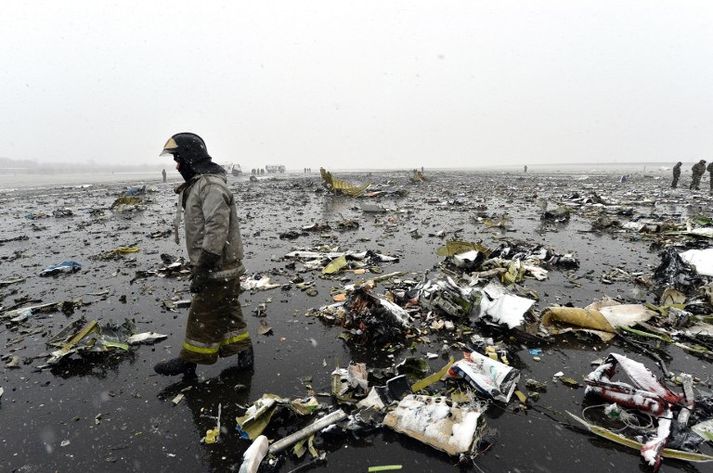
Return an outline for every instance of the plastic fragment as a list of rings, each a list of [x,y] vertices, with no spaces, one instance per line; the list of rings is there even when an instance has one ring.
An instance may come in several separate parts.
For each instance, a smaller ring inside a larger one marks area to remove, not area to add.
[[[203,439],[205,444],[214,444],[218,442],[220,432],[218,428],[213,428],[207,430],[205,435]]]
[[[306,444],[306,439],[302,439],[294,444],[294,445],[292,449],[293,456],[294,454],[296,458],[300,459],[304,456],[307,451],[305,444]]]
[[[127,343],[130,345],[147,344],[151,344],[165,339],[169,336],[153,332],[146,332],[132,335],[127,339]]]
[[[313,434],[308,437],[307,442],[307,448],[313,458],[317,458],[319,457],[319,453],[316,449],[314,445],[315,435]]]
[[[271,326],[269,324],[265,319],[261,319],[258,326],[257,330],[258,334],[263,335],[269,335],[273,330]]]
[[[266,455],[268,450],[268,438],[262,435],[255,439],[248,449],[243,454],[243,461],[240,468],[239,473],[257,473],[259,467],[262,460]]]

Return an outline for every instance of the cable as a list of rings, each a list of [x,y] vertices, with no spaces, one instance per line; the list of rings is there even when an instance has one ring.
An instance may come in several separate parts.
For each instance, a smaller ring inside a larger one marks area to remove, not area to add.
[[[639,418],[636,414],[631,413],[616,404],[600,404],[586,407],[582,411],[582,417],[594,424],[591,420],[587,418],[586,413],[589,410],[595,408],[603,408],[608,418],[620,420],[625,426],[618,429],[609,429],[616,433],[619,433],[629,428],[636,431],[645,431],[654,429],[654,417],[647,413],[641,413],[648,418],[648,423],[644,425],[641,424]],[[618,417],[609,415],[605,410],[613,405],[618,406]]]

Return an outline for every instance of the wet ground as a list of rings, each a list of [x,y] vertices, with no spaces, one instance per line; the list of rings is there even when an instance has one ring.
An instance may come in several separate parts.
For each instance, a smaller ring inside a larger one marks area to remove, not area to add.
[[[352,360],[386,368],[406,356],[443,351],[436,336],[431,343],[392,353],[377,347],[353,352],[337,337],[342,331],[304,313],[331,302],[330,290],[362,276],[322,279],[319,272],[302,272],[303,279],[316,282],[317,296],[310,296],[295,287],[243,294],[243,311],[255,341],[256,363],[254,374],[234,371],[228,359],[199,369],[199,380],[190,382],[154,375],[152,365],[179,352],[187,309],[167,310],[165,301],[189,298],[187,278],[136,277],[137,273],[162,267],[161,253],[182,257],[186,251],[165,231],[170,230],[176,201],[171,184],[150,182],[144,211],[117,213],[108,208],[129,182],[76,187],[20,190],[0,193],[3,216],[0,241],[28,237],[0,244],[0,280],[25,276],[25,281],[0,287],[0,304],[6,309],[21,304],[81,299],[85,304],[69,316],[60,311],[34,315],[20,324],[6,324],[0,328],[0,355],[17,355],[23,361],[18,369],[0,368],[0,453],[0,471],[238,471],[247,442],[239,439],[234,427],[239,405],[248,405],[265,393],[302,398],[309,384],[319,393],[329,393],[331,370]],[[541,222],[538,197],[557,200],[572,193],[596,191],[601,197],[624,201],[639,215],[675,219],[702,212],[711,216],[708,194],[668,190],[668,180],[636,175],[622,185],[614,175],[587,176],[432,173],[428,182],[410,185],[405,173],[373,174],[371,182],[405,190],[407,195],[368,200],[388,208],[384,214],[365,214],[359,207],[366,201],[322,193],[318,176],[283,176],[252,182],[242,178],[229,179],[239,205],[248,272],[268,274],[278,283],[286,283],[296,275],[283,256],[293,249],[327,245],[346,250],[373,250],[401,258],[398,263],[383,264],[383,272],[402,271],[417,280],[442,261],[434,252],[445,240],[431,235],[445,229],[446,235],[495,247],[507,239],[547,245],[562,253],[574,252],[581,264],[577,270],[552,270],[547,281],[525,280],[524,287],[538,292],[540,299],[532,309],[536,315],[549,305],[570,303],[581,308],[606,294],[626,303],[656,302],[652,289],[629,280],[608,282],[613,268],[648,276],[659,263],[657,240],[635,232],[594,232],[586,212],[578,212],[567,224]],[[360,438],[326,439],[317,448],[327,451],[327,463],[314,465],[314,471],[366,471],[372,465],[403,464],[403,471],[565,472],[587,470],[603,472],[648,471],[636,451],[618,447],[562,423],[564,410],[581,413],[584,390],[551,381],[558,370],[580,381],[591,369],[590,362],[612,351],[623,352],[655,369],[655,362],[623,346],[565,337],[545,346],[541,361],[534,361],[527,343],[511,341],[511,354],[524,379],[534,378],[548,383],[547,390],[528,410],[493,404],[486,413],[488,427],[497,432],[494,445],[471,465],[456,465],[456,460],[386,428]],[[47,338],[81,316],[103,322],[133,319],[140,331],[154,330],[170,337],[152,346],[137,346],[126,355],[74,359],[53,369],[37,370],[45,361]],[[691,373],[703,381],[699,387],[710,389],[711,364],[670,347],[670,371]],[[360,221],[358,230],[309,233],[292,240],[280,239],[278,234],[316,222],[329,224],[346,218]],[[78,273],[46,278],[37,277],[41,269],[66,259],[83,264]],[[218,445],[199,443],[221,404],[224,432]],[[117,247],[137,244],[142,251],[109,262],[90,258]],[[666,460],[661,471],[706,472],[713,467]],[[264,303],[272,335],[257,335],[256,307]],[[506,228],[488,227],[477,217],[508,217]],[[288,459],[279,471],[287,472],[309,461]],[[53,210],[71,208],[73,216],[54,217]],[[291,432],[290,426],[275,427],[274,437]],[[342,174],[338,177],[363,182],[367,176]],[[429,360],[434,370],[443,366],[444,358]],[[176,406],[170,401],[180,392],[186,397]],[[27,218],[38,211],[48,217]],[[460,359],[457,348],[449,352]],[[330,405],[329,396],[319,400]]]

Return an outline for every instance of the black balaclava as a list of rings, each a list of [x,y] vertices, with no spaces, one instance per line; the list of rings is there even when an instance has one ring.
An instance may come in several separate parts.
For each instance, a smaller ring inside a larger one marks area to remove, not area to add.
[[[187,182],[197,175],[204,174],[213,174],[224,175],[225,171],[222,167],[212,162],[212,157],[208,154],[205,142],[198,135],[191,133],[179,133],[174,135],[169,139],[164,148],[162,154],[172,154],[174,159],[178,164],[178,170],[186,182]]]

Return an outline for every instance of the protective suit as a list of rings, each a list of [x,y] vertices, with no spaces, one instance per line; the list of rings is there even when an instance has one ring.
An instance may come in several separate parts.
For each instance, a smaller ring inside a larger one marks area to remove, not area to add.
[[[693,165],[692,170],[692,180],[691,184],[689,188],[697,190],[699,189],[701,179],[706,169],[706,165],[705,167],[706,161],[701,159],[699,162]]]
[[[162,362],[154,366],[157,373],[166,375],[187,374],[194,372],[196,364],[213,364],[219,358],[238,354],[238,365],[245,368],[251,367],[253,358],[251,339],[244,321],[239,301],[240,287],[239,278],[245,271],[242,263],[243,251],[234,198],[228,187],[224,169],[213,162],[202,139],[191,133],[181,133],[170,137],[161,155],[171,154],[185,182],[177,188],[178,202],[174,228],[178,242],[178,231],[181,221],[181,213],[185,214],[185,235],[187,251],[192,267],[191,291],[193,296],[188,318],[185,337],[179,358]]]

